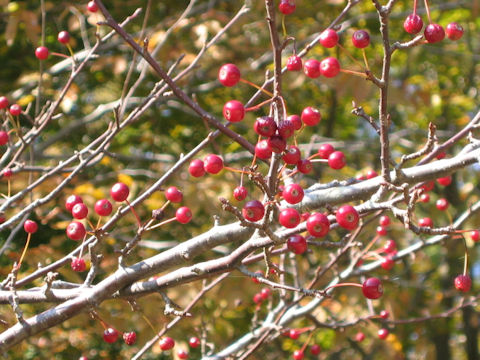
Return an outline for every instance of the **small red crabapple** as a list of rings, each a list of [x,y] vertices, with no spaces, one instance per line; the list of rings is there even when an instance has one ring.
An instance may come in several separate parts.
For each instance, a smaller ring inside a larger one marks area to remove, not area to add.
[[[343,168],[346,164],[345,154],[341,151],[335,151],[329,155],[328,160],[328,164],[331,168],[335,170],[339,170]]]
[[[277,135],[273,135],[275,136],[272,136],[267,139],[267,143],[272,152],[277,153],[277,154],[281,153],[285,150],[287,145],[286,140],[282,137]]]
[[[119,335],[118,331],[113,328],[108,328],[106,329],[105,330],[103,336],[104,341],[108,343],[113,343],[118,339],[118,335]]]
[[[245,108],[243,104],[239,101],[235,100],[231,100],[226,103],[225,104],[223,108],[223,115],[226,120],[230,122],[238,122],[242,121],[245,115]]]
[[[77,241],[83,239],[86,233],[86,230],[84,226],[81,222],[75,221],[71,221],[73,222],[70,222],[66,229],[66,231],[67,237],[73,240]]]
[[[335,151],[334,147],[330,144],[326,143],[321,145],[318,151],[318,155],[323,159],[328,159],[329,156]]]
[[[111,214],[112,210],[112,205],[110,201],[106,199],[100,199],[95,203],[94,208],[95,213],[99,215],[100,216],[108,216]]]
[[[383,226],[382,227],[381,225],[377,227],[376,230],[377,235],[382,236],[386,236],[387,234],[387,228]]]
[[[237,186],[233,191],[233,197],[238,201],[244,201],[248,194],[248,190],[243,186]]]
[[[125,344],[129,345],[129,346],[133,345],[136,341],[136,333],[133,331],[129,332],[123,333],[123,337]]]
[[[266,139],[263,139],[258,142],[255,146],[255,154],[259,159],[266,160],[270,159],[272,155],[272,151],[270,148]]]
[[[164,351],[172,349],[175,345],[175,341],[172,338],[168,337],[164,337],[159,341],[160,349]]]
[[[84,272],[86,269],[86,264],[83,258],[73,258],[71,262],[71,268],[76,272]]]
[[[305,62],[305,63],[303,67],[305,75],[310,78],[314,79],[319,77],[321,76],[320,67],[320,63],[318,60],[314,59],[310,59]]]
[[[378,175],[378,174],[375,170],[371,170],[371,169],[367,171],[366,176],[367,179],[371,179],[377,177]]]
[[[363,283],[362,287],[362,291],[365,297],[369,299],[376,299],[380,298],[383,294],[383,287],[380,280],[378,278],[373,277],[366,279]]]
[[[435,185],[433,181],[428,181],[424,183],[421,187],[421,189],[422,189],[426,192],[427,192],[431,191],[434,187]]]
[[[313,355],[319,355],[321,351],[321,347],[317,344],[315,344],[310,347],[310,353]]]
[[[394,267],[395,263],[391,256],[386,256],[388,257],[384,257],[381,262],[381,267],[386,270],[390,270]]]
[[[265,116],[257,118],[254,124],[254,130],[257,134],[262,136],[269,137],[274,135],[277,129],[277,125],[272,117],[268,116]]]
[[[287,120],[293,123],[295,131],[296,130],[300,130],[301,126],[302,128],[302,123],[301,119],[299,115],[291,115],[287,117]]]
[[[3,170],[2,173],[1,173],[4,178],[9,179],[12,177],[13,173],[12,169],[11,168],[7,168]]]
[[[277,129],[278,133],[282,138],[287,139],[293,136],[295,131],[295,129],[294,125],[291,121],[287,120],[282,120],[278,125]]]
[[[389,331],[387,329],[383,328],[381,329],[379,329],[377,333],[378,337],[383,340],[387,338],[389,334]]]
[[[304,253],[307,249],[307,244],[306,239],[302,236],[297,234],[289,237],[287,241],[287,248],[292,252],[295,254],[300,255]]]
[[[271,295],[271,291],[270,288],[263,288],[260,293],[263,300],[267,300],[270,296]]]
[[[38,229],[38,225],[35,221],[31,220],[26,220],[23,225],[25,232],[32,234],[36,232]]]
[[[289,337],[294,340],[298,339],[300,335],[300,331],[299,331],[296,329],[290,329],[289,333]]]
[[[419,15],[415,14],[411,14],[409,15],[408,15],[403,24],[405,31],[411,34],[416,34],[420,32],[423,27],[423,21]]]
[[[365,338],[365,334],[362,332],[358,332],[355,336],[355,341],[360,342],[362,342]]]
[[[446,157],[446,152],[444,151],[439,152],[436,156],[436,159],[439,160],[440,160]]]
[[[476,230],[472,230],[470,233],[470,234],[472,241],[477,242],[480,240],[480,231]]]
[[[187,207],[180,207],[176,212],[176,220],[181,223],[184,224],[186,224],[190,222],[192,218],[192,214],[190,209]]]
[[[8,133],[5,131],[0,131],[0,146],[6,145],[8,143],[9,137]]]
[[[420,197],[420,201],[424,203],[426,203],[430,201],[430,197],[428,193],[423,193]]]
[[[389,316],[389,312],[386,310],[382,310],[380,313],[380,317],[383,319],[387,319]]]
[[[318,124],[321,120],[321,115],[318,109],[311,107],[307,107],[302,111],[301,118],[302,121],[305,125],[310,126],[314,126]]]
[[[253,297],[253,302],[258,305],[262,303],[265,300],[262,297],[260,293],[256,293]]]
[[[293,356],[294,360],[303,360],[304,358],[304,352],[301,350],[295,350],[293,354]]]
[[[446,34],[449,39],[454,41],[459,39],[463,36],[464,30],[462,26],[455,22],[453,22],[448,24],[445,30]]]
[[[183,198],[183,194],[182,193],[178,188],[174,186],[170,186],[165,192],[165,196],[167,200],[173,203],[179,203],[181,202]]]
[[[118,202],[122,202],[124,201],[128,198],[129,194],[129,189],[127,185],[121,182],[119,182],[115,184],[111,187],[110,194],[113,199]]]
[[[179,349],[177,352],[177,355],[179,359],[188,359],[189,355],[187,351],[183,349]]]
[[[363,48],[367,47],[370,43],[370,37],[367,31],[363,30],[356,30],[352,36],[352,41],[353,45],[357,48]]]
[[[310,235],[320,238],[325,236],[328,234],[330,227],[330,223],[327,216],[321,213],[312,213],[308,218],[306,222],[307,231],[308,231]]]
[[[379,220],[379,224],[382,226],[389,226],[391,222],[389,216],[385,215],[384,215],[382,216],[381,216]]]
[[[221,66],[219,70],[218,77],[219,80],[224,86],[231,87],[237,84],[241,77],[241,75],[240,71],[236,65],[229,63]]]
[[[433,227],[433,223],[432,219],[428,217],[423,217],[425,218],[421,218],[418,222],[419,226],[424,227],[432,228]]]
[[[21,114],[22,110],[22,108],[17,104],[12,104],[9,109],[10,114],[13,116],[17,116]]]
[[[94,2],[96,1],[92,0],[87,3],[87,10],[90,12],[94,13],[98,11],[98,5]]]
[[[37,47],[35,51],[35,56],[40,60],[45,60],[47,59],[49,55],[49,51],[47,47],[43,46],[39,46],[41,47]]]
[[[190,164],[188,170],[191,176],[192,175],[194,177],[202,177],[205,173],[204,164],[202,160],[198,159],[194,159]]]
[[[336,218],[338,225],[348,230],[352,230],[356,228],[358,224],[359,220],[359,215],[355,208],[353,206],[349,205],[343,205],[337,210],[336,214]]]
[[[388,239],[383,248],[383,250],[387,253],[392,253],[396,250],[397,246],[395,241],[390,239],[389,241]]]
[[[302,58],[297,55],[292,55],[287,59],[286,66],[288,71],[298,71],[302,69]]]
[[[467,292],[469,291],[471,287],[472,281],[469,275],[461,275],[463,274],[459,275],[455,278],[454,283],[456,289],[463,292]]]
[[[196,347],[200,346],[200,339],[197,337],[191,337],[189,340],[189,346],[192,348],[198,348]],[[262,274],[263,276],[263,273]]]
[[[4,96],[0,96],[0,109],[5,109],[9,106],[9,102],[7,98]]]
[[[331,29],[325,29],[320,36],[319,41],[321,45],[327,48],[333,48],[338,43],[339,39],[338,33]]]
[[[445,36],[445,32],[442,26],[438,24],[433,24],[433,23],[426,26],[424,33],[425,39],[426,39],[428,43],[434,43],[439,42],[443,40]]]
[[[308,174],[313,171],[313,166],[310,160],[306,159],[302,159],[297,163],[297,167],[298,171],[304,174]]]
[[[217,155],[213,154],[208,154],[204,159],[204,168],[207,173],[212,174],[216,174],[220,172],[223,168],[224,165],[221,157]]]
[[[294,228],[299,224],[301,219],[300,215],[296,209],[291,208],[287,208],[280,211],[279,216],[279,223],[283,226],[287,228]]]
[[[320,62],[320,71],[322,75],[328,78],[332,78],[336,76],[340,71],[340,64],[338,60],[333,57],[329,57],[324,59]]]
[[[450,185],[452,181],[452,177],[451,176],[447,176],[445,177],[437,178],[437,182],[442,186],[446,186]]]
[[[304,194],[303,188],[298,184],[293,183],[291,184],[286,185],[282,193],[282,196],[285,201],[290,204],[296,204],[302,201]]]
[[[449,203],[448,200],[444,198],[441,198],[437,200],[436,205],[437,209],[441,211],[445,211],[449,207]]]
[[[77,204],[78,203],[82,203],[83,201],[81,197],[77,195],[71,194],[66,200],[65,204],[65,208],[70,212],[72,211],[73,206]]]
[[[78,203],[74,205],[71,212],[73,217],[77,219],[83,219],[87,217],[88,213],[88,207],[82,202],[83,203]]]
[[[282,14],[287,15],[292,14],[295,10],[296,6],[294,0],[281,0],[278,6],[279,10]]]
[[[301,159],[301,153],[299,148],[293,145],[289,145],[291,146],[288,146],[285,152],[282,157],[283,161],[287,164],[290,165],[294,165],[298,163]]]
[[[265,211],[263,204],[260,201],[256,200],[251,200],[246,203],[243,208],[242,211],[243,216],[249,221],[255,222],[258,221],[263,218]]]
[[[65,44],[69,43],[70,39],[70,34],[66,31],[62,31],[58,34],[57,39],[60,43]]]

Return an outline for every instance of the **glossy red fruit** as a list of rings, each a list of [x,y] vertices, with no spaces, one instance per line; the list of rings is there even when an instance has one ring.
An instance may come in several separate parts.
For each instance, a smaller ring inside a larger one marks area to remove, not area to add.
[[[257,277],[252,277],[251,279],[254,283],[259,284],[260,282]],[[255,274],[259,275],[261,277],[265,276],[264,275],[264,273],[263,272],[258,270],[258,271],[255,272]]]
[[[295,130],[299,130],[302,126],[302,122],[300,116],[295,114],[287,117],[287,120],[293,123],[294,127]]]
[[[263,300],[267,300],[270,296],[271,294],[271,290],[268,288],[263,288],[260,293],[261,297]]]
[[[296,204],[302,201],[302,200],[304,196],[304,192],[301,186],[298,184],[292,183],[294,184],[290,184],[286,185],[282,193],[282,196],[285,201],[290,204]]]
[[[163,337],[159,342],[160,347],[162,351],[170,350],[171,349],[175,346],[175,342],[172,338],[168,337]]]
[[[318,60],[314,59],[310,59],[305,62],[303,69],[304,69],[304,71],[305,75],[310,78],[317,78],[321,76],[320,67],[320,63]]]
[[[254,124],[254,130],[257,134],[262,136],[269,137],[274,135],[277,129],[277,125],[272,117],[268,116],[265,116],[257,118]]]
[[[378,226],[376,229],[376,231],[377,235],[382,236],[386,236],[387,234],[387,228],[383,226]]]
[[[442,26],[438,24],[429,24],[425,29],[424,33],[425,39],[426,39],[428,43],[434,43],[439,42],[443,40],[445,36],[445,32]]]
[[[222,159],[220,156],[213,154],[208,154],[204,159],[204,168],[207,173],[212,174],[216,174],[220,172],[223,168],[224,164]]]
[[[98,11],[98,7],[94,0],[92,0],[87,3],[87,10],[90,12],[94,13]]]
[[[278,7],[280,12],[285,15],[287,15],[292,14],[295,10],[296,7],[295,2],[294,0],[281,0]]]
[[[422,30],[423,26],[423,21],[419,15],[415,14],[412,14],[408,15],[404,22],[403,26],[406,32],[410,33],[411,34],[416,34],[420,32]]]
[[[10,114],[13,116],[17,116],[21,114],[22,110],[22,108],[17,104],[12,104],[9,109]]]
[[[328,159],[329,156],[335,151],[334,147],[330,144],[326,143],[321,145],[318,151],[318,155],[323,159]]]
[[[291,208],[287,208],[280,211],[278,220],[281,225],[287,228],[294,228],[299,224],[301,219],[300,215],[296,209]]]
[[[243,186],[237,186],[233,191],[233,195],[236,200],[239,201],[244,201],[248,194],[248,190]]]
[[[71,262],[71,268],[76,272],[84,272],[86,269],[86,264],[83,258],[73,258]]]
[[[242,121],[245,115],[245,110],[244,106],[240,101],[234,100],[230,100],[224,105],[223,110],[223,115],[226,120],[230,122],[238,122]]]
[[[58,33],[57,39],[60,43],[65,44],[69,43],[70,39],[70,36],[68,32],[66,31],[60,31],[62,32]]]
[[[282,138],[287,139],[294,135],[295,128],[293,123],[292,122],[288,120],[284,120],[279,123],[277,129],[278,133]]]
[[[8,133],[5,131],[0,131],[0,146],[6,145],[8,143],[9,137]]]
[[[118,202],[122,202],[124,201],[128,198],[129,194],[129,189],[127,185],[121,182],[119,182],[115,184],[111,187],[110,194],[113,199]]]
[[[77,204],[78,203],[83,203],[83,201],[81,197],[77,195],[73,195],[72,193],[66,200],[65,204],[65,208],[70,212],[72,211],[73,206]]]
[[[254,222],[258,221],[263,218],[265,211],[263,204],[260,201],[256,200],[251,200],[246,203],[243,208],[242,211],[243,216],[248,220]]]
[[[462,26],[455,22],[453,22],[448,24],[445,30],[446,34],[449,39],[454,41],[459,39],[463,36],[464,32],[464,30]]]
[[[183,349],[179,349],[177,352],[177,355],[179,359],[188,359],[189,355],[187,351]]]
[[[358,225],[359,219],[359,215],[358,213],[353,206],[349,205],[343,205],[337,210],[336,214],[336,218],[338,225],[348,230],[352,230],[356,228]]]
[[[467,292],[470,290],[472,282],[470,276],[461,274],[462,275],[458,275],[454,280],[454,284],[456,289],[463,292]]]
[[[180,203],[183,199],[183,194],[178,188],[174,186],[170,186],[165,192],[165,195],[166,199],[173,203]]]
[[[302,58],[297,55],[292,55],[287,59],[286,66],[288,71],[298,71],[302,69]]]
[[[49,55],[49,51],[47,47],[43,46],[39,46],[41,47],[37,47],[35,51],[35,56],[40,60],[45,60],[47,59]]]
[[[470,232],[470,234],[472,241],[477,242],[480,240],[480,231],[476,230],[474,230]]]
[[[293,354],[293,356],[294,360],[303,360],[304,358],[304,352],[301,350],[295,350]]]
[[[389,312],[386,310],[382,310],[380,313],[380,317],[383,319],[385,319],[389,318]]]
[[[293,145],[292,145],[286,148],[286,150],[282,157],[283,161],[287,164],[290,165],[294,165],[298,163],[300,161],[301,157],[301,153],[299,148]]]
[[[288,334],[289,337],[294,340],[298,339],[300,335],[300,331],[296,329],[290,329],[289,333]]]
[[[306,159],[302,159],[297,163],[297,167],[298,171],[304,174],[308,174],[313,171],[313,166],[310,160]]]
[[[71,221],[73,222],[70,222],[66,229],[66,231],[67,237],[71,239],[76,241],[81,240],[83,239],[86,233],[86,230],[84,226],[81,222],[75,221]]]
[[[132,332],[128,332],[123,334],[123,339],[125,343],[126,344],[130,346],[134,344],[136,341],[136,334],[133,330]]]
[[[192,348],[198,348],[196,347],[200,346],[200,342],[201,343],[199,338],[197,337],[191,337],[189,340],[189,346]]]
[[[12,169],[8,168],[2,171],[2,176],[7,179],[10,179],[12,177],[13,173]]]
[[[263,139],[258,142],[255,147],[255,155],[259,158],[263,160],[269,160],[272,155],[272,151],[269,146],[267,140]]]
[[[315,344],[310,347],[310,353],[313,355],[319,355],[321,351],[321,347],[317,344]]]
[[[308,218],[306,222],[307,231],[308,231],[310,235],[320,238],[325,236],[328,234],[330,227],[330,223],[327,216],[321,213],[312,213]]]
[[[229,63],[220,67],[218,75],[218,78],[222,85],[229,87],[236,85],[239,81],[241,77],[241,74],[239,69],[236,65]]]
[[[384,257],[381,262],[381,267],[386,270],[390,270],[394,267],[395,263],[391,256],[386,256],[388,257]]]
[[[426,203],[430,201],[430,197],[428,193],[425,193],[420,196],[420,201],[424,203]]]
[[[287,243],[287,248],[292,252],[298,255],[303,254],[307,249],[307,244],[306,240],[303,236],[296,234],[298,235],[293,235],[288,238]]]
[[[433,181],[429,181],[427,182],[421,186],[422,189],[427,192],[432,190],[433,189],[435,185]]]
[[[447,176],[445,177],[437,178],[438,185],[439,184],[443,186],[447,186],[450,185],[452,181],[452,177],[451,176]]]
[[[335,151],[329,155],[328,160],[328,165],[333,169],[337,170],[341,169],[346,165],[346,161],[344,153],[341,151]]]
[[[432,228],[433,226],[433,222],[431,218],[427,217],[423,218],[421,218],[418,222],[419,226],[424,227]]]
[[[38,226],[36,222],[32,220],[26,220],[23,225],[24,229],[27,233],[33,234],[34,233],[38,230]]]
[[[363,48],[367,47],[370,43],[370,37],[367,31],[363,30],[356,30],[352,36],[352,44],[357,48]]]
[[[383,328],[381,329],[379,329],[377,333],[378,337],[383,340],[387,338],[389,334],[389,331],[387,329]]]
[[[365,338],[365,334],[362,332],[358,332],[355,336],[355,341],[360,342],[362,342]]]
[[[202,177],[205,173],[204,164],[202,160],[198,159],[194,159],[190,164],[188,170],[191,176],[192,175],[194,177]]]
[[[8,107],[9,103],[8,99],[4,96],[0,96],[0,109],[6,109]]]
[[[340,64],[338,60],[333,57],[329,57],[324,59],[320,62],[320,71],[322,75],[328,78],[332,78],[336,76],[340,71]]]
[[[187,207],[179,207],[181,208],[177,209],[176,214],[175,216],[177,221],[183,224],[186,224],[191,221],[192,217],[192,213],[190,209]]]
[[[381,216],[379,220],[379,224],[382,226],[386,226],[385,227],[389,226],[391,222],[389,216],[385,215],[383,216]]]
[[[262,303],[265,300],[262,297],[260,293],[256,293],[253,297],[253,302],[258,305]]]
[[[392,253],[396,251],[397,246],[395,241],[390,239],[389,241],[388,239],[383,248],[383,250],[387,253]]]
[[[446,152],[442,151],[440,152],[436,155],[436,159],[440,160],[446,157]]]
[[[443,211],[447,210],[448,206],[449,208],[449,203],[447,199],[443,198],[441,198],[436,201],[436,206],[438,210]]]
[[[315,108],[311,107],[307,107],[302,111],[301,118],[302,121],[305,125],[310,126],[314,126],[318,124],[321,120],[321,115],[319,110]]]
[[[331,29],[325,29],[320,36],[319,41],[321,45],[327,48],[332,48],[338,44],[339,38],[338,33]]]
[[[106,328],[103,334],[103,338],[105,342],[109,343],[113,343],[118,339],[118,335],[119,335],[118,331],[112,328]]]
[[[383,287],[381,282],[377,277],[373,277],[366,279],[363,283],[362,287],[362,291],[365,297],[369,299],[376,299],[380,298],[383,294]]]
[[[370,179],[374,178],[378,176],[378,173],[374,170],[368,170],[366,174],[366,178],[369,179]]]
[[[283,152],[286,148],[287,144],[286,145],[286,140],[282,137],[278,135],[273,135],[275,136],[272,136],[267,139],[267,143],[272,152],[273,152],[278,154]]]
[[[71,212],[73,217],[77,219],[83,219],[87,217],[88,213],[88,207],[83,203],[78,203],[74,205]]]

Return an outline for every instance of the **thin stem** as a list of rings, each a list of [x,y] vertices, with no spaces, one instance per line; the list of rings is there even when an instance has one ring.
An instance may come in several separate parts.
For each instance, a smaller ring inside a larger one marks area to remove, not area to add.
[[[431,18],[430,11],[428,3],[428,0],[424,0],[424,2],[427,14],[427,17],[430,24],[432,23]]]
[[[416,15],[417,9],[417,0],[414,0],[413,10],[413,14]]]
[[[248,80],[242,78],[241,77],[239,81],[247,84],[261,91],[267,95],[271,97],[273,97],[273,94],[269,91]]]
[[[368,70],[366,71],[370,71],[369,65],[368,62],[366,55],[365,49],[363,47],[362,49],[362,53],[366,69]]]
[[[22,254],[18,263],[16,267],[18,271],[21,265],[27,250],[29,245],[32,234],[33,233],[28,233],[25,247],[24,248]]]
[[[341,72],[357,76],[365,78],[368,78],[368,76],[364,73],[359,72],[345,69],[340,69]]]
[[[125,200],[125,201],[134,215],[137,221],[138,227],[139,225],[139,229],[142,226],[141,223],[140,219],[138,215],[133,207],[128,200]]]
[[[172,222],[175,221],[176,221],[176,217],[172,217],[174,218],[171,218],[160,223],[146,229],[145,231],[149,231],[162,226]]]
[[[266,100],[261,103],[251,107],[247,108],[245,108],[245,112],[249,112],[258,110],[258,109],[267,104],[271,103],[273,99],[271,98],[267,100]]]

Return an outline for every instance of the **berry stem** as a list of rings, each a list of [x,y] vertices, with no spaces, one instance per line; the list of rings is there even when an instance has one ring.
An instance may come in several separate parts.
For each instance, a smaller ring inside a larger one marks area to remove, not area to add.
[[[247,108],[245,108],[245,112],[249,112],[258,110],[260,108],[263,106],[272,102],[272,98],[254,106]]]
[[[285,22],[285,16],[283,13],[282,18],[282,28],[284,37],[287,37],[287,34]]]
[[[325,293],[331,289],[333,288],[340,287],[351,286],[358,287],[362,288],[362,284],[354,283],[337,283],[339,284],[332,285],[328,287],[324,290]]]
[[[125,200],[126,204],[127,204],[134,215],[137,221],[137,223],[140,229],[142,225],[140,219],[138,215],[128,200]]]
[[[464,261],[464,266],[463,275],[465,276],[467,275],[468,267],[468,251],[465,237],[462,235],[463,242],[465,250]]]
[[[224,166],[224,169],[230,171],[238,173],[241,173],[243,177],[243,173],[244,174],[254,175],[255,174],[249,171],[246,171],[242,169],[242,170],[237,169],[226,166]]]
[[[7,181],[7,197],[10,198],[11,192],[11,183],[9,178]]]
[[[142,317],[147,323],[150,327],[154,333],[155,334],[159,334],[158,330],[157,332],[153,325],[146,316],[142,313]]]
[[[247,84],[263,92],[267,95],[271,97],[273,97],[273,94],[269,91],[255,84],[254,83],[242,78],[241,77],[239,81]]]
[[[304,352],[314,333],[314,331],[311,331],[307,339],[303,345],[301,349],[302,352]]]
[[[173,217],[155,225],[147,228],[146,231],[149,231],[162,226],[172,222],[176,221],[176,217]]]
[[[431,18],[430,11],[428,3],[428,0],[424,0],[425,8],[426,8],[427,16],[429,23],[430,24],[432,23]]]
[[[363,67],[363,66],[359,61],[354,58],[348,50],[338,43],[337,44],[337,45],[341,50],[345,52],[348,57],[355,63],[361,67]]]
[[[417,7],[417,0],[414,0],[413,9],[413,14],[416,15]]]
[[[64,58],[69,58],[69,56],[64,54],[55,52],[51,52],[50,55]]]
[[[365,65],[367,71],[371,71],[370,70],[368,62],[366,55],[365,49],[363,47],[362,49],[362,53]]]
[[[357,76],[365,78],[368,78],[368,76],[364,73],[359,72],[345,69],[340,69],[341,72]]]
[[[26,243],[19,261],[16,267],[17,271],[19,269],[21,265],[27,250],[29,245],[32,234],[33,233],[28,233]]]

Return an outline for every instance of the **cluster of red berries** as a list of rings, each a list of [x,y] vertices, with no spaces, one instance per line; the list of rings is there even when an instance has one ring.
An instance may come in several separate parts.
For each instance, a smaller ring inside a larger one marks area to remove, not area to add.
[[[459,39],[463,36],[464,30],[461,25],[455,22],[449,23],[445,29],[441,25],[434,23],[430,23],[425,27],[424,34],[425,39],[429,43],[434,43],[442,41],[446,35],[450,40],[455,41]],[[423,28],[424,24],[422,19],[419,15],[415,13],[408,15],[403,24],[405,31],[409,33],[414,35],[419,33]]]

